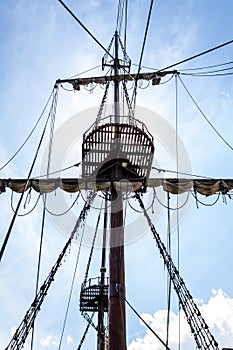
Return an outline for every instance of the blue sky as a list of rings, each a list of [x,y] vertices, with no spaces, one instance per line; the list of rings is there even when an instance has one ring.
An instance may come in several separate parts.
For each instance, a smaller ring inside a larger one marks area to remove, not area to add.
[[[43,1],[2,1],[0,3],[1,18],[0,25],[1,49],[0,82],[1,86],[0,103],[1,126],[0,135],[1,167],[19,147],[34,125],[46,102],[56,79],[69,77],[101,64],[103,52],[55,0]],[[180,271],[192,295],[199,300],[201,307],[221,346],[231,346],[232,335],[233,294],[231,274],[233,237],[232,239],[232,201],[227,198],[227,205],[220,199],[214,207],[200,206],[198,210],[192,197],[180,225]],[[155,1],[142,65],[159,69],[212,47],[232,39],[232,20],[233,2],[229,0],[223,2],[206,0],[185,1]],[[33,298],[41,220],[41,208],[39,205],[32,214],[17,220],[0,268],[1,287],[0,345],[3,349],[11,339],[10,330],[19,324]],[[139,312],[143,314],[165,339],[164,314],[166,307],[166,274],[161,260],[149,232],[142,238],[126,247],[127,285],[127,297]],[[203,118],[178,81],[178,131],[191,160],[193,173],[218,178],[232,178],[232,151],[216,135]],[[233,92],[231,76],[205,78],[183,76],[183,80],[193,96],[212,123],[231,145],[233,144],[232,129]],[[35,336],[35,349],[47,348],[56,349],[60,336],[78,245],[73,243],[71,251],[60,270],[38,317]],[[117,1],[92,0],[85,3],[67,0],[68,5],[105,47],[109,44],[116,27]],[[137,103],[141,106],[152,109],[175,128],[175,81],[173,78],[168,84],[139,90]],[[91,93],[84,90],[74,93],[61,90],[59,96],[55,129],[75,114],[89,107],[96,106],[101,101],[103,90],[97,88]],[[79,269],[63,344],[63,348],[76,349],[86,325],[78,311],[79,286],[82,280],[90,249],[84,247],[81,253]],[[128,35],[127,51],[134,64],[138,63],[149,5],[149,1],[131,0],[129,4]],[[55,261],[65,242],[65,237],[56,228],[48,216],[46,224],[41,277],[42,282]],[[26,177],[43,127],[42,121],[36,132],[22,151],[1,173],[0,178]],[[127,330],[129,350],[141,350],[160,349],[129,309]],[[178,71],[232,61],[233,44],[177,67]],[[11,220],[11,194],[9,190],[1,195],[1,209],[0,228],[2,241]],[[167,154],[166,147],[157,141],[157,160],[162,168],[176,167]],[[162,237],[166,242],[166,211],[162,211],[160,219],[150,212]],[[96,249],[90,278],[98,274],[100,252]],[[177,324],[177,297],[172,293],[172,307],[174,314],[173,330]],[[177,231],[172,232],[173,257],[177,262]],[[183,328],[183,347],[194,348],[187,336],[188,332]],[[91,330],[84,349],[88,349],[95,340],[95,332]],[[67,156],[64,166],[70,165],[76,158]],[[177,348],[177,338],[171,337],[171,349]],[[38,175],[40,168],[40,159],[33,174]],[[101,68],[88,74],[102,75]],[[96,213],[92,213],[89,221],[96,222]],[[202,197],[203,202],[210,202],[215,199]],[[151,125],[152,130],[156,133],[156,125]],[[37,199],[33,193],[31,203]],[[73,169],[68,175],[75,176]],[[14,195],[14,204],[18,197]],[[70,204],[74,197],[68,199]]]

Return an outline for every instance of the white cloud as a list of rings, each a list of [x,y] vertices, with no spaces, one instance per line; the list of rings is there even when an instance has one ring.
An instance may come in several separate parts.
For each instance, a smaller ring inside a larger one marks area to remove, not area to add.
[[[199,307],[202,314],[216,340],[219,344],[220,348],[232,346],[233,332],[233,298],[228,297],[221,289],[217,291],[213,290],[213,295],[206,304],[201,305],[199,300]],[[195,349],[195,344],[190,333],[189,328],[185,319],[183,311],[181,311],[180,315],[173,312],[170,315],[170,326],[169,345],[171,349],[176,349],[178,344],[179,324],[179,316],[180,318],[180,336],[182,348],[191,349]],[[161,339],[165,341],[166,337],[166,330],[167,310],[159,310],[154,315],[146,314],[142,314],[143,318],[150,326],[159,335]],[[164,348],[151,332],[148,330],[143,338],[138,338],[132,341],[128,348],[130,350],[159,350]]]
[[[73,339],[70,335],[68,336],[67,337],[67,345],[73,344]]]
[[[54,345],[55,346],[59,345],[59,344],[56,337],[50,335],[44,338],[40,339],[40,343],[42,347],[50,347]]]

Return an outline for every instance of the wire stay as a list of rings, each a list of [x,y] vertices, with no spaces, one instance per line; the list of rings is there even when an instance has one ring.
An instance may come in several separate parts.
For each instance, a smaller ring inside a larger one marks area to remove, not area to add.
[[[184,281],[181,277],[178,270],[160,237],[147,212],[145,208],[142,200],[139,194],[136,191],[136,197],[142,210],[144,215],[151,230],[153,236],[156,242],[160,255],[162,258],[167,270],[170,275],[173,285],[178,297],[188,322],[192,334],[195,340],[197,347],[201,349],[219,350],[218,344],[214,337],[211,333],[208,326],[203,318],[199,309],[189,291],[186,286]]]
[[[53,266],[48,276],[43,283],[40,288],[32,303],[19,326],[16,330],[10,342],[5,350],[21,350],[23,347],[29,333],[32,328],[36,318],[41,308],[41,306],[45,298],[58,270],[67,251],[70,246],[73,239],[77,233],[77,231],[81,224],[85,219],[90,209],[91,204],[94,200],[96,193],[94,192],[90,192],[88,197],[71,233],[69,238],[64,247],[57,260]]]
[[[233,147],[231,146],[229,142],[226,141],[226,140],[220,133],[216,128],[210,121],[200,107],[194,99],[193,97],[186,86],[183,81],[179,75],[179,79],[184,88],[188,95],[191,99],[201,114],[214,131],[225,144],[233,151]]]
[[[79,24],[92,38],[110,57],[114,60],[114,58],[108,51],[100,42],[88,29],[77,17],[68,7],[62,0],[58,0],[63,6],[70,14]]]

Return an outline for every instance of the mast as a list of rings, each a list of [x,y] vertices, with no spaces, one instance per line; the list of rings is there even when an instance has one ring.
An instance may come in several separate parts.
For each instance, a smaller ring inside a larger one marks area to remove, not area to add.
[[[110,243],[110,258],[109,256],[110,274],[109,311],[109,350],[126,350],[126,327],[125,306],[125,302],[121,295],[125,295],[125,275],[124,252],[124,238],[123,215],[123,204],[122,193],[116,190],[112,181],[111,190],[111,220]],[[115,124],[119,123],[120,116],[119,115],[119,82],[115,79],[114,86],[114,108]],[[115,32],[115,48],[114,71],[116,77],[119,73],[119,66],[118,49],[119,41],[117,32]],[[121,179],[121,167],[115,165],[112,169],[112,178],[116,179],[117,178]],[[120,149],[120,139],[116,133],[115,136],[115,147]]]
[[[104,318],[105,307],[104,302],[104,286],[105,282],[106,264],[106,247],[107,227],[107,214],[108,216],[107,209],[107,198],[106,196],[105,201],[104,223],[103,238],[102,257],[101,264],[100,273],[101,271],[101,282],[100,297],[98,315],[98,333],[97,338],[98,336],[97,343],[97,350],[105,350],[105,345],[106,341],[105,337],[106,337],[105,333]]]
[[[119,123],[119,83],[116,78],[114,82],[114,109],[115,123]],[[115,39],[115,50],[114,69],[114,76],[117,77],[119,74],[119,58],[118,49],[119,47],[118,34],[116,30],[114,37]]]

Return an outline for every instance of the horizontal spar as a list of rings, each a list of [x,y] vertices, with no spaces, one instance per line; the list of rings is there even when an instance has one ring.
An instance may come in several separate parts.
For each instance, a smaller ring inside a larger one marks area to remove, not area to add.
[[[152,178],[148,179],[142,178],[133,178],[128,180],[112,181],[113,182],[103,180],[74,178],[60,178],[38,179],[31,178],[27,183],[26,179],[0,179],[0,193],[6,192],[7,187],[8,188],[17,193],[22,193],[25,187],[26,182],[27,185],[25,190],[32,189],[41,194],[49,193],[59,189],[69,193],[74,193],[83,190],[110,191],[109,190],[113,184],[116,189],[126,192],[145,191],[147,187],[151,188],[155,188],[162,186],[163,190],[172,194],[180,194],[191,191],[195,191],[203,195],[209,196],[217,193],[228,194],[233,188],[233,179],[188,179],[166,178]]]
[[[169,74],[171,75],[176,74],[180,74],[175,70],[171,71],[153,72],[140,73],[138,75],[137,73],[117,75],[109,75],[94,77],[79,78],[69,79],[57,79],[56,84],[68,83],[72,85],[74,90],[80,90],[80,85],[86,86],[90,84],[98,84],[103,85],[107,84],[108,81],[115,81],[119,82],[123,81],[127,82],[128,81],[143,80],[148,81],[152,81],[152,85],[159,85],[162,77],[163,77]]]

